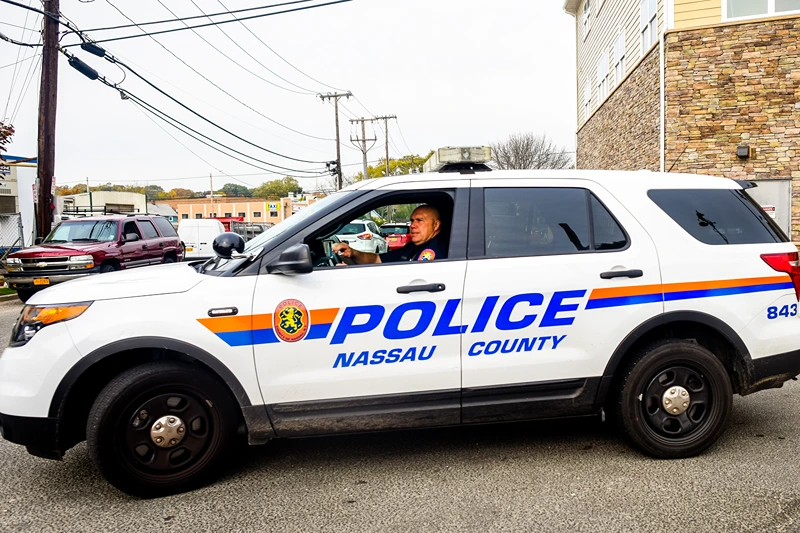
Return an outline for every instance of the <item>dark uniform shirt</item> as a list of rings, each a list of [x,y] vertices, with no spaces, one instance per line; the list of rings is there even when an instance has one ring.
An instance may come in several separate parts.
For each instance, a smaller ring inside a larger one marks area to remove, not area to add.
[[[380,254],[381,263],[387,263],[411,261],[429,261],[446,259],[446,251],[439,241],[437,236],[418,246],[412,242],[407,243],[404,247],[386,253]]]

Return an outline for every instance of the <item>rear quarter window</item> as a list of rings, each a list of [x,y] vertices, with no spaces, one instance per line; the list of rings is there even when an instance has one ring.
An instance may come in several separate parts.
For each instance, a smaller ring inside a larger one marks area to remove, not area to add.
[[[167,219],[163,218],[153,218],[154,223],[158,228],[161,233],[163,237],[177,237],[177,233],[171,223]]]
[[[672,189],[668,190],[650,190],[647,196],[689,234],[700,242],[711,245],[746,244],[758,244],[788,242],[788,238],[780,228],[743,190],[733,189]]]

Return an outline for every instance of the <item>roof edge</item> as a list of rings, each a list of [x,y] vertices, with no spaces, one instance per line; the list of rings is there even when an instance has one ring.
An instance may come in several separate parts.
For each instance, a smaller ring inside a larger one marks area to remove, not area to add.
[[[564,3],[563,8],[565,12],[573,16],[577,16],[578,8],[579,8],[580,0],[565,0]]]

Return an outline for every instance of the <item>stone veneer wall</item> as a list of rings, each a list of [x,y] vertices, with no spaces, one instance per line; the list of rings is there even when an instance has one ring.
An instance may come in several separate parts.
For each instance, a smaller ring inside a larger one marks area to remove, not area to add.
[[[649,170],[658,171],[660,167],[660,104],[659,49],[655,46],[643,60],[615,90],[578,132],[577,146],[577,169]]]
[[[783,19],[701,28],[670,33],[666,37],[666,109],[665,158],[667,170],[677,160],[673,171],[719,175],[731,178],[758,179],[775,178],[792,179],[792,239],[800,242],[800,48],[800,18]],[[736,151],[738,145],[750,145],[756,149],[754,158],[744,160],[737,158]]]

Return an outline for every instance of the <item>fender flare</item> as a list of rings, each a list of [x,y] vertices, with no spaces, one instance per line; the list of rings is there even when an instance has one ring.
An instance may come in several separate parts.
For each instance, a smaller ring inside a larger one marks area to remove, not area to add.
[[[222,379],[234,395],[240,407],[244,409],[252,406],[250,399],[239,381],[228,368],[215,357],[204,350],[193,345],[173,339],[158,337],[139,337],[114,342],[96,350],[79,360],[65,375],[54,392],[49,411],[49,417],[56,418],[60,416],[61,409],[70,391],[81,375],[95,364],[118,353],[141,348],[170,350],[181,353],[193,358],[207,366]]]
[[[737,351],[748,374],[747,379],[752,382],[754,371],[753,361],[749,351],[739,335],[727,324],[714,316],[695,311],[676,311],[661,314],[650,319],[641,324],[629,334],[620,344],[614,352],[605,368],[595,404],[595,409],[598,409],[604,405],[612,381],[622,360],[636,342],[644,336],[657,328],[676,322],[693,322],[713,329],[731,343]]]

